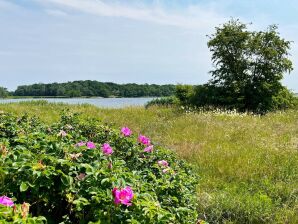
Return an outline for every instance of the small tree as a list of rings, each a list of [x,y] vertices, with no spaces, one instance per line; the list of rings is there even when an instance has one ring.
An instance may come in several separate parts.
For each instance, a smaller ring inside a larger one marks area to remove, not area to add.
[[[6,88],[2,87],[0,87],[0,98],[4,98],[8,96],[9,94],[9,93]]]
[[[233,19],[219,27],[216,27],[216,31],[214,35],[209,36],[208,46],[212,54],[212,60],[215,68],[211,73],[213,78],[208,84],[221,89],[221,105],[240,109],[241,110],[264,111],[271,110],[276,108],[276,100],[273,100],[285,89],[280,82],[285,72],[291,72],[293,68],[292,63],[289,59],[290,42],[283,39],[277,31],[277,26],[273,25],[268,27],[267,31],[248,31],[247,25]]]

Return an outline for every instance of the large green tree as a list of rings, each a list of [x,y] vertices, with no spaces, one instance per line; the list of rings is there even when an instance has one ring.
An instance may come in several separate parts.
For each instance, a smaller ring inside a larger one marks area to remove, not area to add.
[[[242,23],[238,20],[233,19],[228,22],[216,28],[216,32],[209,37],[208,46],[212,54],[212,60],[214,65],[214,69],[211,73],[213,78],[208,84],[219,89],[221,104],[230,107],[237,108],[241,110],[266,111],[274,109],[278,107],[276,99],[280,94],[287,90],[282,86],[281,82],[284,73],[293,71],[292,63],[289,58],[290,41],[283,39],[277,31],[277,26],[273,25],[268,27],[265,31],[249,31],[246,24]]]

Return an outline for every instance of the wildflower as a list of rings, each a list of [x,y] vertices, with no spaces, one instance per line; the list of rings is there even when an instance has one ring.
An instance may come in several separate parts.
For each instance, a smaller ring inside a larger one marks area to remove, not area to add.
[[[149,152],[149,153],[153,151],[153,145],[149,145],[151,146],[147,146],[144,150],[144,152]]]
[[[114,203],[118,205],[119,203],[123,204],[127,206],[131,206],[132,205],[131,200],[133,199],[134,195],[132,189],[128,186],[123,189],[119,190],[119,189],[115,187],[112,191],[114,198]]]
[[[96,148],[95,144],[93,142],[89,141],[86,143],[86,145],[88,149],[92,149]]]
[[[121,133],[125,136],[129,136],[133,133],[132,132],[128,127],[124,127],[121,129]]]
[[[113,149],[112,148],[108,143],[104,143],[102,147],[102,150],[105,155],[109,155],[113,153]]]
[[[64,137],[68,134],[64,131],[62,130],[60,130],[60,131],[57,135],[57,136]]]
[[[74,146],[81,147],[86,145],[86,143],[82,141],[78,143]]]
[[[164,167],[168,167],[168,162],[165,160],[160,160],[159,162],[158,160],[158,165]]]
[[[145,145],[149,146],[150,144],[150,139],[147,137],[143,135],[139,135],[138,140],[139,142]]]
[[[14,204],[12,200],[10,200],[12,199],[6,196],[1,196],[0,199],[0,204],[3,204],[1,205],[12,207]]]

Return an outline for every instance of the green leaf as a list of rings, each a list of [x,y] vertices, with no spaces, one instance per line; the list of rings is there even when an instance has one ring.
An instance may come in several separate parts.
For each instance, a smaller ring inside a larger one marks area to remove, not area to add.
[[[73,178],[64,174],[64,175],[61,176],[61,180],[64,185],[66,186],[70,186],[73,182]]]
[[[101,185],[102,185],[106,182],[110,181],[109,180],[109,178],[104,178],[103,180],[102,178]]]
[[[20,191],[23,192],[27,190],[29,186],[26,184],[28,183],[22,182],[20,186]]]

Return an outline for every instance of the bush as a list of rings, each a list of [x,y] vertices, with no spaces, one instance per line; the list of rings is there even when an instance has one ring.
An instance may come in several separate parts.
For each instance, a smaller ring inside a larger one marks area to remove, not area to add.
[[[177,97],[181,105],[194,108],[202,108],[205,110],[211,109],[212,111],[215,108],[227,110],[236,110],[239,112],[248,112],[246,111],[262,114],[271,111],[290,109],[297,108],[298,106],[298,98],[291,92],[285,87],[282,87],[276,95],[270,96],[267,100],[263,99],[263,102],[258,104],[255,108],[255,110],[250,110],[243,101],[243,97],[234,98],[229,96],[231,93],[227,92],[223,87],[206,84],[202,85],[194,86],[191,88],[182,86],[176,91],[180,93]],[[181,93],[183,88],[184,90],[184,94]],[[252,95],[251,98],[256,97]]]
[[[148,108],[152,106],[163,106],[167,107],[175,105],[177,105],[179,101],[176,97],[172,96],[170,97],[165,97],[154,99],[148,102],[145,106],[145,108]]]
[[[196,203],[196,186],[198,178],[194,173],[192,167],[176,157],[172,152],[150,142],[150,138],[140,135],[137,139],[128,128],[123,128],[120,132],[94,119],[82,119],[76,114],[65,112],[59,122],[48,126],[36,118],[25,116],[17,117],[13,115],[4,113],[0,114],[0,195],[6,195],[17,203],[30,203],[30,215],[46,217],[49,223],[193,223],[197,220]],[[1,214],[4,205],[0,205],[0,224],[5,219]],[[14,207],[4,207],[11,212]],[[42,217],[34,218],[42,222]]]
[[[181,105],[189,105],[191,103],[191,99],[194,93],[194,87],[190,85],[177,85],[176,88],[175,92],[175,96],[179,99]]]

